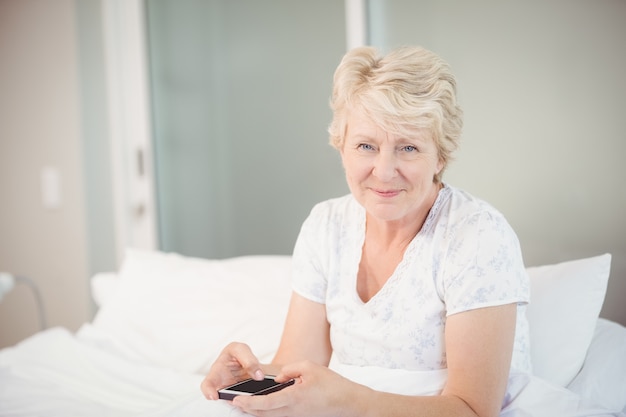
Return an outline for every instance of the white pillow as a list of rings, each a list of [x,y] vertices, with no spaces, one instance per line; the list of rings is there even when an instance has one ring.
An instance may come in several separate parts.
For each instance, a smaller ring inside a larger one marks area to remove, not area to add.
[[[115,289],[94,318],[93,326],[134,359],[188,372],[206,373],[219,352],[227,343],[237,340],[250,344],[261,360],[269,361],[278,345],[290,297],[291,256],[251,256],[218,260],[201,259],[154,251],[128,250]],[[604,298],[609,275],[611,254],[538,267],[527,268],[531,286],[531,302],[527,309],[531,340],[531,356],[535,374],[560,386],[567,386],[580,370],[592,339],[595,326]]]
[[[103,272],[101,273],[97,273],[90,279],[90,286],[92,298],[96,306],[100,308],[114,296],[119,281],[118,274],[111,272]]]
[[[587,353],[584,366],[572,382],[568,385],[568,389],[579,395],[582,402],[589,407],[598,407],[610,410],[626,410],[626,328],[618,323],[605,319],[599,318],[597,324],[593,339]]]
[[[115,347],[136,360],[187,372],[206,373],[223,347],[231,341],[241,341],[249,344],[262,361],[269,360],[278,346],[291,292],[291,256],[250,256],[218,260],[209,260],[153,251],[128,250],[119,275],[119,281],[115,292],[97,313],[92,324],[108,340],[112,340]]]
[[[599,256],[565,262],[558,264],[527,268],[530,281],[531,301],[527,309],[527,317],[529,321],[531,345],[531,356],[534,374],[559,386],[566,387],[574,378],[580,370],[591,342],[596,324],[605,296],[610,271],[611,255],[605,254]]]

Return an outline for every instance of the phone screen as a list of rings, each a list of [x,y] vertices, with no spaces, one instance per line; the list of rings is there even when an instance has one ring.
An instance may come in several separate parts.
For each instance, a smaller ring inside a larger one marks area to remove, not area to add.
[[[232,386],[228,388],[230,390],[243,392],[248,393],[256,393],[264,390],[273,386],[280,385],[273,379],[267,378],[259,381],[255,380],[248,380]]]
[[[225,388],[218,391],[219,397],[220,399],[231,400],[238,395],[265,395],[282,389],[295,383],[293,379],[284,383],[279,383],[274,380],[274,377],[266,377],[265,379],[260,381],[249,379]]]

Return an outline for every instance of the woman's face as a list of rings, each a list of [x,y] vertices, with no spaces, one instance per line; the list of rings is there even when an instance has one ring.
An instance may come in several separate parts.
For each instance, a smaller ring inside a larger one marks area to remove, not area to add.
[[[340,151],[350,191],[370,215],[381,220],[390,221],[403,220],[410,221],[416,216],[425,215],[434,203],[439,187],[432,178],[443,168],[435,144],[430,134],[418,133],[411,137],[403,137],[388,133],[373,123],[364,115],[354,112],[348,119],[346,134],[343,146]]]

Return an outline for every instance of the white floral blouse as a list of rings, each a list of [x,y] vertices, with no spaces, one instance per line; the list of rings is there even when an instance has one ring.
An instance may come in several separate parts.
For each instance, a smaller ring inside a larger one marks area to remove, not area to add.
[[[531,372],[527,322],[524,311],[529,298],[529,285],[517,237],[501,213],[488,204],[458,189],[446,185],[442,189],[422,228],[409,245],[401,262],[381,290],[365,304],[357,293],[356,279],[365,233],[365,209],[350,195],[317,204],[303,224],[294,251],[294,291],[310,300],[326,305],[327,318],[331,326],[331,342],[335,359],[344,364],[412,370],[433,370],[447,368],[444,332],[447,316],[476,308],[518,303],[517,325],[511,371]]]

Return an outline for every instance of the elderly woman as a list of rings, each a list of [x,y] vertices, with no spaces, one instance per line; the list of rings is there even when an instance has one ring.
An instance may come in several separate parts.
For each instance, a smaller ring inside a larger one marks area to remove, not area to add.
[[[456,101],[456,81],[442,58],[422,48],[399,48],[382,57],[371,47],[350,50],[336,70],[331,105],[335,116],[329,128],[331,143],[340,153],[351,194],[317,204],[303,225],[294,250],[293,293],[279,349],[271,364],[261,364],[247,345],[237,342],[226,346],[201,385],[206,398],[216,399],[220,388],[246,378],[260,379],[267,374],[277,375],[277,381],[296,380],[292,386],[265,396],[236,397],[232,404],[253,416],[498,416],[502,407],[510,374],[530,372],[527,322],[523,313],[530,294],[517,236],[501,214],[488,204],[441,181],[443,173],[457,147],[462,126],[462,112]]]

